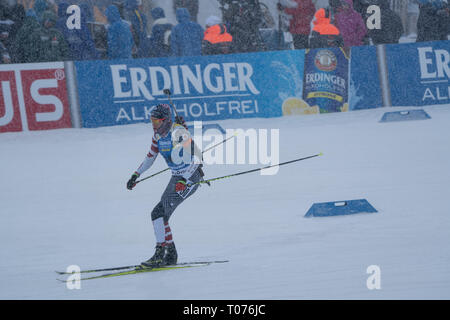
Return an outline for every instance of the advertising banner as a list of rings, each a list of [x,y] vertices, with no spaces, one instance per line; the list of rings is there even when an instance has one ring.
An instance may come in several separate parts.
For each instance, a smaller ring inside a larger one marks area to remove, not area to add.
[[[381,83],[379,75],[379,69],[377,55],[377,50],[376,46],[357,46],[351,48],[350,72],[349,81],[349,100],[348,111],[367,109],[382,107],[383,106],[381,89]]]
[[[64,67],[64,62],[52,63],[22,64],[0,65],[0,132],[12,132],[34,130],[43,130],[63,128],[72,128],[70,108],[67,95],[67,91]]]
[[[290,100],[284,104],[289,107],[290,113],[301,114],[330,113],[381,107],[382,101],[377,59],[376,46],[360,46],[350,48],[325,48],[306,50],[304,73],[303,95],[301,99],[297,98]],[[288,110],[288,107],[282,109]]]
[[[149,121],[151,108],[160,103],[168,103],[168,98],[162,90],[170,89],[172,93],[171,98],[179,114],[189,121],[200,120],[205,121],[227,119],[282,116],[282,105],[291,97],[302,97],[304,50],[284,51],[193,57],[75,62],[82,126],[91,128],[95,127],[137,123]]]
[[[419,106],[450,103],[450,87],[449,83],[450,73],[450,41],[437,41],[435,42],[427,42],[386,46],[386,54],[392,106]]]

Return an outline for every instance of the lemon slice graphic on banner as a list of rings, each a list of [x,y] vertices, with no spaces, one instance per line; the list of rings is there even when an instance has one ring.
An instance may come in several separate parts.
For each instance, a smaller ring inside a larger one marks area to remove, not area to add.
[[[319,109],[318,106],[310,107],[307,102],[299,98],[294,97],[290,97],[284,101],[282,107],[283,115],[285,116],[289,115],[308,114],[314,114],[319,113]]]

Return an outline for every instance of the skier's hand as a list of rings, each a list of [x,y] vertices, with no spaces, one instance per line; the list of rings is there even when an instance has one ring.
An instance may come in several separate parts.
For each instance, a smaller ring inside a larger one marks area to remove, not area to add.
[[[178,125],[179,124],[183,126],[187,129],[187,126],[183,117],[181,116],[177,116],[175,117],[175,121]]]
[[[127,189],[132,190],[136,184],[136,180],[139,176],[139,174],[135,173],[133,173],[133,174],[129,180],[128,179],[127,185]]]
[[[182,179],[178,181],[177,182],[175,186],[175,191],[177,192],[181,192],[185,190],[187,186],[186,185],[186,180]]]

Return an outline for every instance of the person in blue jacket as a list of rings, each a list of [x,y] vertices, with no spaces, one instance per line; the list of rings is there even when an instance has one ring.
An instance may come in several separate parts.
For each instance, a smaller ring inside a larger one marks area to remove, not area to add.
[[[176,12],[176,17],[178,24],[172,29],[171,38],[171,50],[173,56],[198,56],[202,54],[202,42],[204,34],[203,28],[197,23],[191,21],[189,11],[185,8],[179,8]]]
[[[42,21],[42,16],[45,11],[49,9],[49,6],[47,1],[45,0],[36,0],[34,3],[33,8],[35,12],[39,23],[43,22]]]
[[[68,3],[63,2],[58,5],[58,16],[59,18],[57,22],[56,27],[63,35],[68,45],[70,51],[71,59],[76,60],[90,60],[98,58],[98,54],[90,31],[87,24],[87,14],[81,6],[80,9],[81,29],[69,29],[67,26],[67,21],[70,15],[67,13]]]
[[[111,5],[106,9],[105,14],[109,23],[107,39],[108,49],[108,58],[113,59],[131,59],[134,43],[130,25],[121,19],[120,14],[118,9],[116,5]]]
[[[126,19],[131,22],[132,31],[133,39],[137,49],[136,57],[146,57],[147,53],[148,39],[147,38],[147,20],[146,15],[142,13],[139,8],[138,1],[136,0],[126,0],[125,3],[126,15]]]
[[[151,14],[154,21],[153,23],[151,36],[150,40],[149,55],[151,57],[167,57],[171,55],[170,45],[171,33],[173,26],[166,18],[164,10],[159,7],[157,7],[151,10]]]

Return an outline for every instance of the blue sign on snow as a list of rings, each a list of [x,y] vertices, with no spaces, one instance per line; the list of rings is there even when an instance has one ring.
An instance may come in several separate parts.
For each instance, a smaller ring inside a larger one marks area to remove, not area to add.
[[[366,199],[360,199],[358,200],[350,200],[334,202],[314,203],[305,215],[305,217],[322,217],[342,215],[347,215],[361,213],[367,213],[378,212]]]

